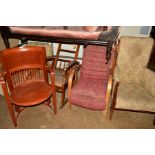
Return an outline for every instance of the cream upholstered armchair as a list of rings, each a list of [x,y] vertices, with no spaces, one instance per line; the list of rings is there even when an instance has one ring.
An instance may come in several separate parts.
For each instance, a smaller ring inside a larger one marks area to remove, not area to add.
[[[153,44],[153,39],[149,38],[129,37],[122,37],[121,39],[120,37],[120,42],[117,50],[118,54],[116,66],[114,76],[114,86],[112,100],[110,110],[110,120],[112,117],[112,115],[115,109],[118,110],[122,110],[140,112],[155,113],[155,72],[154,72],[147,68],[148,63],[150,55],[152,50]],[[155,123],[155,118],[154,120],[154,125]]]

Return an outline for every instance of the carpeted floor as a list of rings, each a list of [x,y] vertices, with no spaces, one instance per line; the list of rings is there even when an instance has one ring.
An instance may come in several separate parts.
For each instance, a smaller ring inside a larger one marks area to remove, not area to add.
[[[113,117],[113,118],[110,122],[107,117],[104,117],[103,112],[94,111],[74,106],[72,106],[72,110],[69,109],[68,104],[66,104],[63,109],[58,109],[58,114],[54,116],[53,110],[44,105],[41,105],[25,109],[19,116],[18,119],[18,125],[17,129],[71,129],[121,129],[119,128],[126,129],[143,129],[150,128],[155,129],[155,126],[152,125],[154,117],[154,115],[150,114],[130,112],[119,111],[115,111]],[[11,129],[15,128],[12,123],[5,101],[4,97],[0,96],[0,128],[7,129]],[[57,94],[58,103],[58,107],[59,107],[60,99],[60,95],[62,94]]]

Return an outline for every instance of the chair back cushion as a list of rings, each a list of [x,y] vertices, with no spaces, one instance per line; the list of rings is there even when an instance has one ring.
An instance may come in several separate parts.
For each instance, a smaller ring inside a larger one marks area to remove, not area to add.
[[[118,50],[118,54],[116,70],[115,75],[116,73],[119,77],[119,80],[124,82],[131,83],[135,83],[140,84],[144,82],[144,69],[147,67],[150,55],[153,45],[153,39],[149,38],[137,37],[121,37],[120,40],[120,42]]]
[[[106,62],[106,47],[101,46],[89,45],[84,49],[83,59],[82,61],[81,74],[81,78],[93,79],[100,80],[108,80],[109,71],[110,61],[107,65]]]

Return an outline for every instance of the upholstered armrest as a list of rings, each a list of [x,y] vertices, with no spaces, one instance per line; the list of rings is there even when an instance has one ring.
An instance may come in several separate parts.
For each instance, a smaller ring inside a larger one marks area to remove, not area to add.
[[[144,80],[145,87],[155,98],[155,72],[149,69],[145,69]]]

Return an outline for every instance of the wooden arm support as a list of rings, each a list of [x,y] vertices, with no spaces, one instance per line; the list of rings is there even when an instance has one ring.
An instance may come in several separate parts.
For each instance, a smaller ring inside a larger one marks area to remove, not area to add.
[[[72,67],[76,65],[76,66],[79,65],[79,62],[74,60],[75,61],[71,61],[67,67],[65,67],[63,74],[64,76],[66,74],[68,70],[72,68]]]
[[[53,98],[52,96],[53,100],[53,104],[55,105],[52,105],[56,107],[54,109],[55,115],[57,113],[56,102],[56,95],[55,82],[55,74],[53,69],[48,66],[46,66],[46,69],[47,71],[50,75],[51,80],[52,94]]]
[[[110,115],[109,119],[111,120],[112,118],[113,112],[115,108],[116,105],[117,95],[119,84],[121,82],[117,81],[113,81],[113,85],[112,94],[112,99],[110,107]]]
[[[47,56],[46,59],[46,61],[55,61],[56,57],[57,56]]]
[[[4,94],[6,98],[7,102],[10,102],[10,97],[6,83],[6,72],[1,72],[0,75],[0,83],[2,87]]]
[[[68,82],[68,98],[69,98],[71,94],[71,90],[73,86],[73,80],[74,76],[77,76],[76,73],[80,70],[81,66],[79,66],[81,65],[77,66],[71,70],[71,71],[69,75]],[[77,82],[77,80],[74,81]],[[74,77],[76,78],[78,77]],[[75,83],[74,82],[74,84],[75,84]]]

